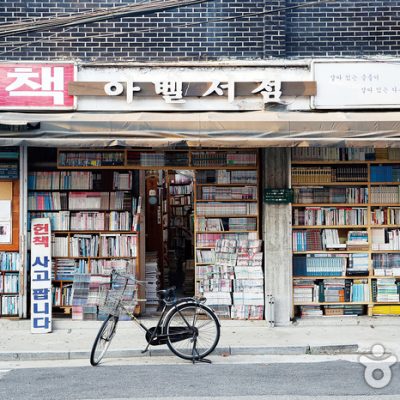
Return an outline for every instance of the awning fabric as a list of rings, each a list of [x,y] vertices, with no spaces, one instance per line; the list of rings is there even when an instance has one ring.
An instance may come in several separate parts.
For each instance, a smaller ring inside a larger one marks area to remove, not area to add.
[[[253,112],[183,112],[91,113],[76,112],[66,113],[16,113],[6,112],[0,113],[0,145],[7,146],[12,145],[86,147],[130,146],[143,147],[199,146],[224,147],[318,146],[391,147],[400,147],[400,112],[279,112],[255,111]],[[20,129],[26,125],[26,130]]]

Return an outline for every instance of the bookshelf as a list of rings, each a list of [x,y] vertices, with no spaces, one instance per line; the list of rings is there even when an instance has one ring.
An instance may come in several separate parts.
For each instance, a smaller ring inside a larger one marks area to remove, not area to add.
[[[301,316],[340,315],[363,315],[400,314],[400,205],[400,149],[377,149],[297,148],[292,150],[292,186],[294,190],[294,202],[292,206],[293,270],[293,297],[294,315]]]
[[[19,243],[19,207],[20,203],[19,194],[19,147],[2,147],[0,150],[0,195],[1,207],[3,212],[0,224],[1,228],[0,255],[0,318],[9,317],[17,317],[21,314],[21,310],[19,309],[22,277],[23,272],[20,264]]]
[[[195,254],[196,292],[205,296],[209,302],[221,317],[237,319],[264,319],[264,281],[263,276],[261,242],[259,238],[260,221],[259,214],[259,161],[258,152],[254,150],[239,152],[193,152],[191,156],[192,165],[196,168],[195,199],[194,203],[195,215]]]
[[[43,167],[39,164],[31,163],[28,175],[28,228],[33,217],[47,217],[51,220],[52,234],[52,289],[54,313],[72,315],[73,319],[98,319],[97,305],[100,286],[109,284],[111,269],[138,275],[140,258],[139,253],[139,216],[142,202],[138,194],[138,177],[135,171],[118,170],[121,157],[114,158],[115,154],[106,152],[109,156],[97,159],[97,152],[76,152],[79,169],[67,170],[53,167],[53,163],[48,163]],[[101,169],[112,165],[113,169]]]
[[[106,149],[79,150],[73,149],[58,149],[57,154],[57,168],[66,172],[90,171],[95,175],[98,171],[117,170],[163,170],[166,178],[167,199],[163,199],[161,214],[162,221],[164,249],[172,248],[175,257],[184,243],[177,243],[177,239],[186,235],[187,242],[193,229],[194,261],[186,260],[184,290],[189,291],[189,277],[194,275],[195,293],[206,296],[209,304],[217,308],[220,315],[229,318],[252,319],[262,319],[264,312],[264,284],[262,266],[261,242],[259,238],[260,227],[259,200],[259,158],[258,151],[253,149],[195,150]],[[176,182],[176,174],[180,171],[193,171],[194,182],[191,186],[192,194],[180,192],[187,190],[189,186],[186,182]],[[173,272],[173,264],[168,257],[166,262],[164,250],[162,280],[165,286],[169,281],[169,277]],[[58,212],[74,210],[63,209],[63,196],[69,199],[72,195],[56,195],[52,192],[51,199],[44,198],[43,203],[54,201],[61,208]],[[103,188],[99,188],[94,181],[92,190],[98,192],[96,201],[102,203]],[[104,212],[101,205],[97,212]],[[82,282],[83,287],[89,283]]]
[[[193,185],[194,175],[193,171],[172,170],[168,172],[167,186],[168,198],[168,229],[169,233],[168,242],[168,263],[171,279],[177,287],[182,288],[183,293],[191,295],[194,293],[193,258],[193,226],[192,222],[193,210]]]

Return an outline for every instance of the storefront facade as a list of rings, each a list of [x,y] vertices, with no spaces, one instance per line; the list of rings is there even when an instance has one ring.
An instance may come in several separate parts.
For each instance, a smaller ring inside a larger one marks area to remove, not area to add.
[[[386,188],[398,188],[393,174],[400,159],[394,151],[383,153],[376,149],[397,147],[399,116],[396,111],[385,111],[397,107],[396,65],[387,62],[335,61],[311,62],[271,62],[224,65],[220,63],[175,66],[123,65],[79,65],[64,63],[3,64],[2,99],[0,123],[4,128],[0,133],[3,146],[19,146],[20,240],[15,248],[20,255],[19,272],[19,316],[27,317],[27,271],[28,213],[37,212],[36,218],[56,211],[51,208],[32,207],[29,202],[63,201],[61,193],[88,192],[102,193],[130,191],[129,202],[142,200],[147,206],[146,171],[193,171],[194,249],[195,283],[200,282],[199,271],[215,264],[215,244],[205,244],[208,235],[214,235],[213,240],[262,241],[262,264],[258,258],[236,260],[232,270],[212,271],[206,286],[217,307],[231,301],[226,317],[253,318],[261,316],[278,325],[288,324],[293,316],[301,314],[373,315],[377,302],[396,307],[399,299],[379,297],[379,290],[396,289],[396,244],[392,244],[396,223],[375,223],[375,217],[390,214],[395,222],[397,199],[382,198]],[[115,212],[119,222],[118,234],[126,236],[124,240],[138,240],[137,253],[143,255],[135,265],[136,273],[145,279],[145,211],[141,207],[139,230],[122,228],[122,212],[128,212],[130,221],[135,219],[135,211],[111,206],[93,207],[109,221],[111,217],[106,211]],[[72,174],[80,172],[91,175],[89,185],[53,189],[50,177],[63,172]],[[110,170],[122,179],[138,179],[132,186],[96,186],[95,173],[109,180]],[[79,268],[104,268],[99,259],[91,265],[79,252],[58,256],[77,260]],[[58,241],[74,241],[77,234],[96,236],[90,228],[78,233],[65,226]],[[385,182],[376,177],[377,167],[391,167],[392,179]],[[56,209],[88,218],[89,210],[78,206]],[[43,160],[37,155],[41,148],[52,166],[37,167],[30,161],[36,153],[37,165]],[[97,240],[113,241],[116,234],[100,226]],[[29,179],[38,180],[41,172],[46,175],[44,186],[31,186]],[[107,254],[102,257],[126,260],[127,254]],[[275,189],[284,189],[285,196],[267,197]],[[240,286],[242,281],[253,281],[255,288]],[[335,152],[335,148],[364,149]],[[54,199],[54,192],[60,192],[60,199]],[[107,231],[108,238],[101,237],[101,231]],[[251,307],[234,309],[235,304]],[[385,281],[378,276],[391,274]],[[364,111],[379,108],[385,112]],[[238,209],[225,209],[229,203]],[[107,165],[105,154],[112,155]],[[372,195],[382,197],[372,202]],[[389,310],[375,309],[378,314]],[[318,190],[326,197],[320,200]]]

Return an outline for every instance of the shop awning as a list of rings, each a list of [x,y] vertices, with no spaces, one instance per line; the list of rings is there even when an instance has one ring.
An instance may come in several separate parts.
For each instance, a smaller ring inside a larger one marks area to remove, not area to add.
[[[213,112],[163,113],[159,112],[117,113],[85,113],[81,112],[65,113],[0,113],[0,145],[8,146],[13,145],[87,147],[123,146],[150,147],[187,146],[237,147],[304,146],[353,146],[400,147],[400,112],[277,112],[256,111],[252,112]]]

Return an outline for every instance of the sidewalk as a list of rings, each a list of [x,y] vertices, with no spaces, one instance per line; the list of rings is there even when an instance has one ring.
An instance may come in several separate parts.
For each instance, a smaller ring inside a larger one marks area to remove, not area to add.
[[[357,318],[309,319],[284,327],[268,328],[265,321],[238,321],[222,320],[221,337],[216,354],[229,355],[290,355],[313,354],[352,354],[370,351],[373,344],[379,343],[385,346],[386,351],[396,355],[400,360],[400,318],[392,317],[368,318],[369,317]],[[53,334],[30,334],[30,320],[0,320],[0,361],[88,358],[95,337],[102,321],[75,321],[57,318],[53,323]],[[121,321],[118,325],[117,333],[107,353],[108,357],[129,357],[138,356],[143,357],[172,354],[166,346],[152,347],[149,353],[144,355],[140,352],[146,347],[143,331],[131,321]],[[146,326],[154,326],[154,320],[144,320]]]

